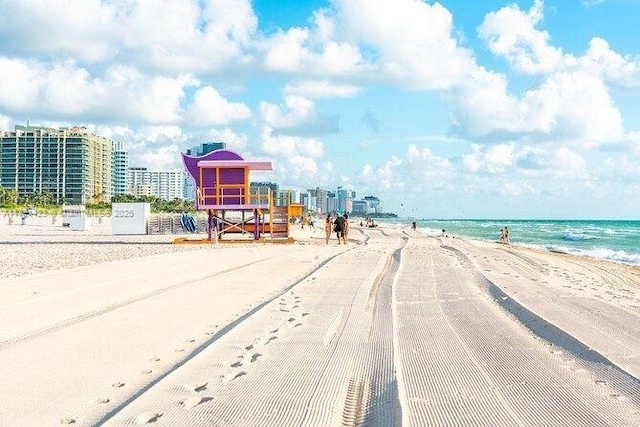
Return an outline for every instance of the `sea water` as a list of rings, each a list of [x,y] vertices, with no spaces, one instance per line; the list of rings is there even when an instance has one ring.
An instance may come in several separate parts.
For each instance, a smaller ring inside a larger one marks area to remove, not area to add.
[[[502,228],[506,226],[510,231],[510,243],[531,246],[548,250],[605,259],[640,266],[640,221],[636,220],[472,220],[428,220],[400,219],[393,222],[409,226],[415,220],[419,231],[431,235],[439,235],[444,228],[448,236],[458,236],[490,241],[499,241]]]

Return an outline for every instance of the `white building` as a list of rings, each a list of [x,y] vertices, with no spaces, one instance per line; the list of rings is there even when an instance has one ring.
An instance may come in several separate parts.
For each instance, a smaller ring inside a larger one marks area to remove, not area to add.
[[[115,196],[127,194],[129,189],[128,180],[128,171],[129,167],[128,158],[128,153],[125,149],[123,142],[113,142],[112,147],[112,195]]]
[[[129,184],[129,193],[134,195],[148,192],[149,188],[151,195],[164,200],[183,199],[184,195],[185,171],[181,169],[177,169],[166,171],[150,171],[145,168],[129,168],[128,176]]]

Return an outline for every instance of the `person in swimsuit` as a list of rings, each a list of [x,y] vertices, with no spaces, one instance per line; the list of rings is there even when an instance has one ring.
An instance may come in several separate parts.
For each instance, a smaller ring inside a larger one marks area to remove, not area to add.
[[[328,244],[332,231],[333,221],[330,214],[327,214],[325,224],[326,244]]]

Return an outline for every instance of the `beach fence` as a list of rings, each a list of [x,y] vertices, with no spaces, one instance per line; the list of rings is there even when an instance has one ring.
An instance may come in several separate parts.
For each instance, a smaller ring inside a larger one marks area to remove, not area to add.
[[[157,214],[152,214],[149,220],[148,234],[182,234],[188,232],[188,231],[184,229],[182,222],[182,214],[176,213],[159,213]],[[201,216],[194,216],[195,222],[195,231],[192,233],[207,233],[207,222],[205,217]]]

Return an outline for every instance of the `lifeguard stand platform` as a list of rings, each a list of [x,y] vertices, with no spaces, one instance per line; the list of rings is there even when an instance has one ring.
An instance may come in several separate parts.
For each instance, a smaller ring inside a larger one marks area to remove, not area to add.
[[[259,187],[250,188],[250,171],[273,171],[271,162],[261,161],[248,161],[232,150],[223,149],[210,152],[203,156],[195,157],[182,153],[183,161],[188,172],[194,178],[196,185],[195,208],[207,212],[207,240],[195,242],[216,242],[221,239],[242,240],[249,238],[256,240],[267,238],[289,239],[290,216],[302,214],[302,205],[292,204],[288,195],[284,198],[277,198],[270,188]],[[186,239],[176,239],[175,243],[194,242]]]

